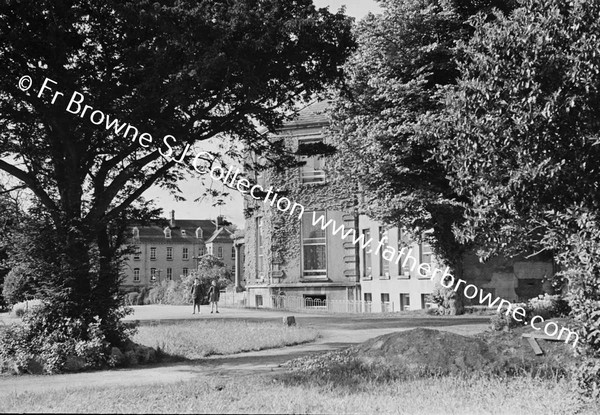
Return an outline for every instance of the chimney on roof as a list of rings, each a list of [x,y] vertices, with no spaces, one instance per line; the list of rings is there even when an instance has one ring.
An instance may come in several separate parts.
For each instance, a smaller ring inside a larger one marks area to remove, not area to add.
[[[170,227],[175,227],[175,212],[173,209],[171,212]]]

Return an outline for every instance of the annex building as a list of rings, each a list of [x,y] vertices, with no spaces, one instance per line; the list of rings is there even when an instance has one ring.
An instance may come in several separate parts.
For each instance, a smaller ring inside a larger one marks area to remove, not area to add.
[[[429,297],[434,287],[429,274],[420,272],[410,261],[429,264],[431,268],[444,266],[434,256],[428,244],[410,242],[401,229],[387,227],[356,211],[344,189],[337,187],[334,180],[328,180],[334,173],[324,158],[300,156],[304,166],[279,172],[271,169],[254,175],[256,182],[264,189],[272,187],[274,191],[305,207],[301,215],[283,214],[270,204],[248,198],[244,201],[247,217],[245,232],[245,275],[247,294],[247,305],[251,307],[281,307],[281,301],[297,301],[317,307],[326,304],[358,302],[362,312],[379,312],[421,309],[429,307]],[[544,281],[555,273],[552,260],[535,260],[496,258],[485,264],[480,263],[474,253],[466,256],[463,265],[464,274],[462,278],[495,295],[511,300],[534,297],[543,291]],[[324,132],[329,122],[326,112],[327,102],[316,102],[302,109],[295,120],[286,124],[278,134],[290,151],[296,151],[301,144],[326,143],[328,139]],[[412,258],[408,262],[387,260],[372,249],[360,249],[357,245],[313,224],[313,214],[319,215],[361,235],[373,239],[373,244],[395,247],[398,252],[404,247],[409,247],[408,255]]]
[[[233,230],[221,215],[214,220],[206,219],[176,219],[173,210],[170,219],[144,226],[138,225],[133,225],[128,243],[133,245],[135,252],[126,258],[123,268],[124,278],[122,285],[123,289],[131,289],[138,288],[185,276],[197,268],[199,258],[205,255],[212,255],[221,259],[234,275],[240,275],[236,267],[240,262],[241,248],[244,244],[235,243],[233,236]]]

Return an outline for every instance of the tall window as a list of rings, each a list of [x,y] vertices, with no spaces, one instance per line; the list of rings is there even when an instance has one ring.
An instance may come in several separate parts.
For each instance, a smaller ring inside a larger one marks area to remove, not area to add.
[[[410,310],[410,295],[407,293],[400,293],[399,295],[400,305],[400,309],[401,311]]]
[[[323,169],[323,161],[321,157],[317,156],[301,156],[300,161],[306,162],[301,168],[301,179],[302,183],[321,183],[325,181],[325,172]],[[322,143],[323,139],[320,133],[299,137],[298,142],[299,149],[304,145],[318,143]]]
[[[363,278],[368,279],[372,277],[371,253],[370,247],[365,247],[365,249],[362,249],[363,274]],[[362,233],[365,242],[369,240],[370,236],[370,229],[363,229]]]
[[[379,227],[379,241],[384,242],[378,253],[379,259],[379,264],[380,276],[385,277],[389,277],[389,261],[385,260],[382,254],[386,247],[388,241],[388,237],[387,233],[383,227]]]
[[[232,247],[231,254],[231,259],[234,260],[235,260],[235,247]]]
[[[308,278],[313,277],[325,277],[327,272],[326,268],[326,232],[318,225],[312,225],[313,212],[306,212],[302,217],[302,236],[303,270],[303,276]],[[326,215],[325,211],[316,211],[315,216]]]
[[[257,257],[257,275],[259,278],[264,276],[264,253],[263,248],[264,250],[263,241],[263,223],[262,216],[256,219],[257,223],[256,230],[256,235]]]
[[[167,268],[166,272],[166,276],[167,280],[172,280],[172,268]]]
[[[150,250],[150,259],[152,260],[156,260],[156,247],[151,247]]]
[[[398,262],[398,278],[410,278],[410,261],[406,261],[406,266],[402,266],[410,252],[410,248],[406,245],[407,239],[406,231],[398,228],[398,251],[400,258]]]
[[[425,263],[431,265],[433,253],[432,252],[431,245],[425,241],[424,241],[419,245],[420,259],[420,263],[423,264]]]
[[[205,255],[206,251],[205,252],[205,247],[203,246],[199,248],[199,256],[201,256]]]
[[[168,260],[172,260],[173,258],[173,249],[174,248],[170,247],[165,248],[167,249],[166,259]]]
[[[186,230],[182,229],[181,231],[181,235],[182,237],[186,237],[187,236],[186,234]]]
[[[134,252],[133,259],[136,260],[140,260],[141,252],[141,250],[139,246],[135,246],[134,248]]]
[[[223,258],[223,247],[219,246],[217,251],[218,253],[218,258]]]
[[[133,273],[133,281],[135,282],[139,282],[140,280],[140,269],[138,268],[134,268]]]
[[[151,268],[150,279],[151,281],[155,281],[156,279],[156,268]]]
[[[186,277],[188,276],[189,272],[188,268],[183,268],[183,276]]]
[[[165,238],[171,238],[171,229],[167,227],[167,228],[164,229]]]
[[[189,256],[188,248],[186,247],[184,247],[182,253],[182,259],[184,260],[188,260]]]
[[[213,246],[211,245],[207,247],[207,252],[209,255],[213,255]]]

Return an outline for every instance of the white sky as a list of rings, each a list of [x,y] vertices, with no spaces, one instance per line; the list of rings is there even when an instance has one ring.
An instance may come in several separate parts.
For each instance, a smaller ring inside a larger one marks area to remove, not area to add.
[[[157,188],[151,188],[142,196],[148,199],[153,199],[158,207],[163,208],[166,217],[170,216],[170,211],[175,210],[176,218],[185,219],[195,219],[213,218],[220,214],[225,216],[239,227],[244,227],[243,202],[241,194],[235,191],[230,192],[230,196],[225,205],[220,207],[212,207],[213,200],[203,200],[195,203],[194,200],[200,197],[204,189],[199,186],[199,182],[190,176],[188,180],[179,183],[183,196],[188,200],[181,202],[176,202],[173,197],[169,195],[167,191]],[[346,5],[346,14],[359,19],[363,18],[370,12],[376,13],[381,11],[375,0],[312,0],[317,7],[329,7],[330,12],[336,12],[342,5]]]

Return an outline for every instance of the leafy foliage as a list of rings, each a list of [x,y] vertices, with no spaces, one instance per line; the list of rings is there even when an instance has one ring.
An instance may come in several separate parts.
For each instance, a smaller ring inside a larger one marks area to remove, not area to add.
[[[360,190],[365,196],[360,207],[370,215],[391,225],[405,227],[418,240],[427,239],[439,257],[455,268],[455,275],[461,275],[460,260],[466,247],[456,241],[452,228],[461,225],[463,208],[469,199],[460,196],[447,180],[445,168],[434,156],[438,141],[427,129],[427,117],[442,110],[443,106],[437,91],[445,86],[454,84],[460,73],[455,61],[457,54],[455,47],[456,42],[469,39],[474,30],[464,21],[478,11],[488,11],[495,5],[509,11],[514,2],[412,0],[407,1],[382,1],[383,14],[369,16],[358,25],[357,32],[358,47],[347,64],[346,85],[334,104],[332,133],[340,152],[338,165],[341,172],[341,180]],[[434,229],[432,234],[422,234],[427,229]]]
[[[43,231],[51,250],[36,260],[44,271],[44,295],[48,324],[61,324],[62,319],[80,319],[92,325],[97,317],[108,342],[116,345],[122,340],[118,322],[122,298],[118,291],[120,261],[126,224],[132,213],[131,205],[150,187],[157,184],[178,194],[176,181],[194,158],[195,143],[228,137],[230,141],[221,143],[225,155],[244,161],[239,144],[269,158],[288,160],[277,144],[257,132],[257,123],[274,132],[297,100],[306,99],[337,81],[341,74],[340,66],[353,46],[348,17],[315,9],[310,0],[195,1],[187,0],[174,2],[69,0],[64,2],[11,1],[0,4],[0,57],[3,63],[0,81],[0,168],[32,191],[44,213]],[[116,126],[108,128],[92,124],[90,114],[73,114],[65,110],[74,91],[83,94],[85,105],[139,129],[139,135],[123,137]],[[26,92],[17,86],[23,75],[31,76],[33,87]],[[45,78],[56,83],[38,95]],[[153,137],[142,141],[142,131]],[[172,135],[167,144],[161,137]]]
[[[600,250],[600,230],[597,218],[600,196],[598,185],[600,153],[597,115],[600,108],[600,47],[596,39],[600,36],[600,6],[599,2],[544,0],[526,0],[510,15],[497,14],[495,21],[486,21],[481,15],[472,20],[476,32],[470,42],[462,44],[461,77],[456,86],[447,88],[444,110],[433,124],[441,144],[437,147],[438,158],[448,170],[452,186],[471,201],[460,237],[465,241],[476,241],[485,246],[488,255],[500,252],[531,252],[545,250],[553,253],[564,270],[554,282],[559,286],[568,279],[569,299],[575,318],[583,323],[582,334],[590,353],[597,356],[600,349],[600,303],[598,257]]]

